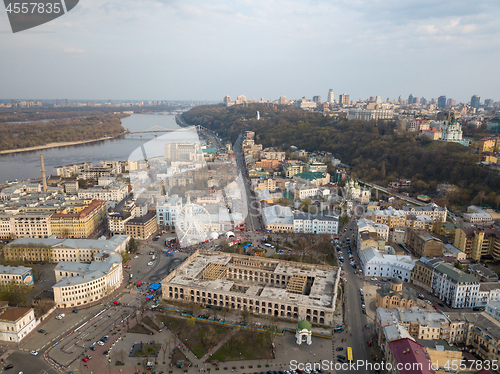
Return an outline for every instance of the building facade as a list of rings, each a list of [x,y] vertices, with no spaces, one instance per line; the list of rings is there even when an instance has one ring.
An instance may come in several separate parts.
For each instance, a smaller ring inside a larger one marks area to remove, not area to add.
[[[162,281],[162,293],[164,301],[175,300],[206,306],[222,307],[240,311],[246,310],[255,315],[271,316],[299,320],[330,326],[334,324],[333,318],[337,297],[337,292],[340,275],[337,268],[321,265],[297,264],[293,262],[225,253],[210,252],[198,250]]]

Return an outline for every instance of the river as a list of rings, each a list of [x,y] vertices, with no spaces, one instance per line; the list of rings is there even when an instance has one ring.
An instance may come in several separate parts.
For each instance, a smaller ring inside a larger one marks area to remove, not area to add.
[[[83,162],[91,162],[95,165],[101,160],[127,160],[132,150],[155,138],[154,133],[126,135],[118,138],[88,144],[76,145],[3,155],[0,156],[0,183],[10,180],[32,179],[41,177],[40,154],[43,154],[47,175],[55,173],[54,167]],[[175,120],[175,116],[166,114],[155,113],[151,114],[134,114],[121,120],[124,128],[132,132],[146,130],[156,125],[168,129],[180,129]]]

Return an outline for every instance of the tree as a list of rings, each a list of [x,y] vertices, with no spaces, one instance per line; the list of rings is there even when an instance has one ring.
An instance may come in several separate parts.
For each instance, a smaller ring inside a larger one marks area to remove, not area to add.
[[[383,161],[381,166],[381,170],[380,175],[381,179],[384,180],[386,176],[386,171],[385,162]]]
[[[127,251],[131,253],[135,253],[138,249],[138,244],[136,240],[132,237],[131,237],[127,245]]]
[[[192,328],[193,327],[196,325],[196,321],[195,318],[189,318],[187,321],[187,325]]]
[[[478,196],[480,206],[482,206],[483,198],[484,198],[486,193],[484,192],[486,191],[479,191],[477,195],[477,198]]]
[[[500,208],[500,195],[496,195],[498,196],[495,198],[495,201],[497,209],[498,211]]]

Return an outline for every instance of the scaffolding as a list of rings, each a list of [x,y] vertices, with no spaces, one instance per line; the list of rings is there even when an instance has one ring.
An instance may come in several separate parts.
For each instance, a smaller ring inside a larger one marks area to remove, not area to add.
[[[299,294],[304,294],[307,282],[307,276],[298,274],[293,274],[290,278],[286,286],[286,291],[289,292]]]
[[[201,279],[208,280],[225,279],[226,277],[227,268],[225,264],[215,263],[209,263],[203,271]]]

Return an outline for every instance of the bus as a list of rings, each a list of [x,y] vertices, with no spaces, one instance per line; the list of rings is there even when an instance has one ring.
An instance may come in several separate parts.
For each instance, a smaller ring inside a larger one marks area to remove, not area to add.
[[[348,362],[352,363],[351,362],[353,361],[352,349],[351,347],[347,347],[347,356]]]

